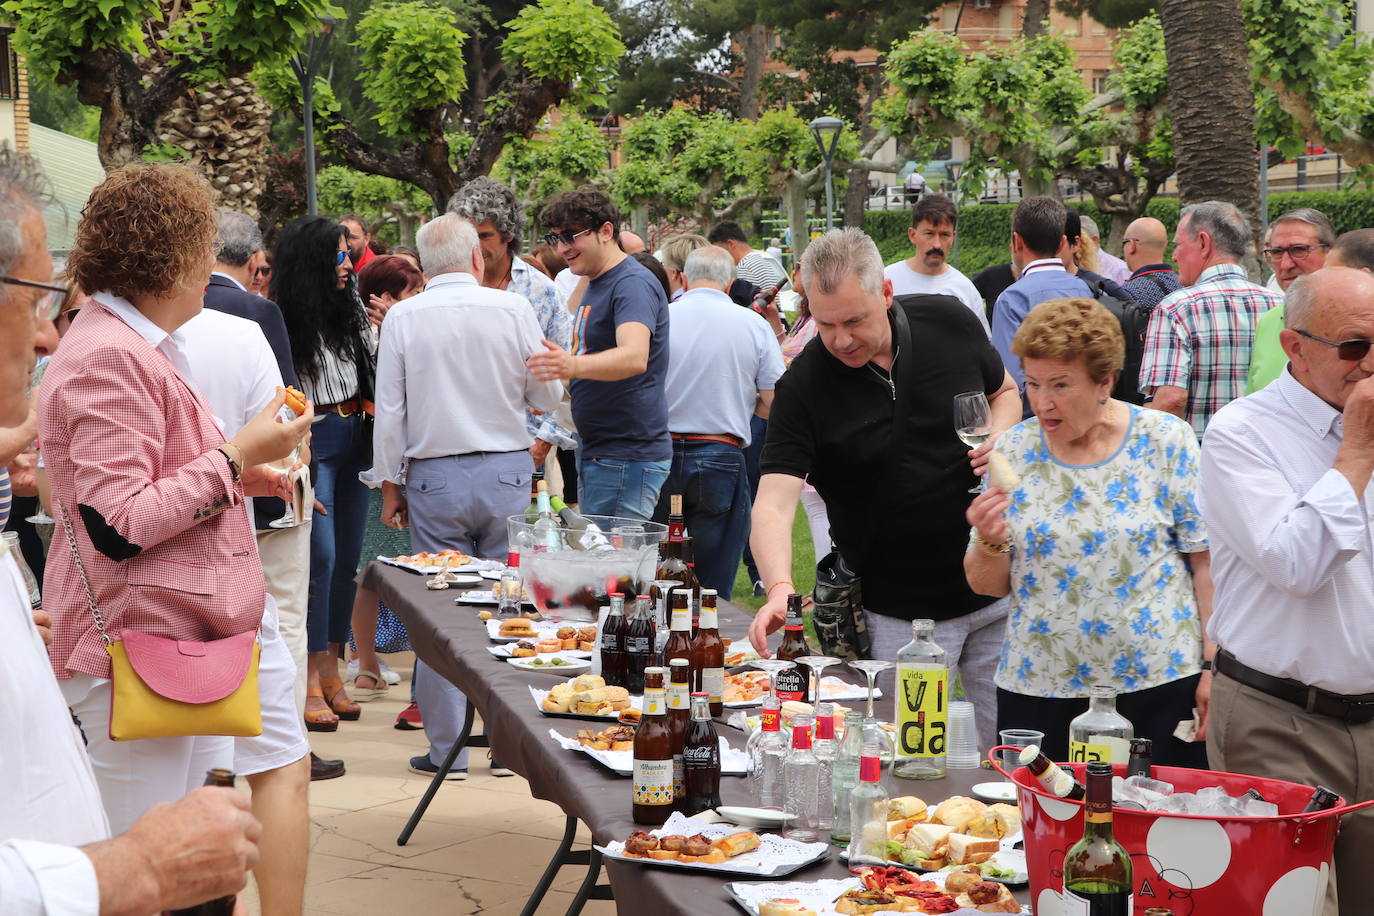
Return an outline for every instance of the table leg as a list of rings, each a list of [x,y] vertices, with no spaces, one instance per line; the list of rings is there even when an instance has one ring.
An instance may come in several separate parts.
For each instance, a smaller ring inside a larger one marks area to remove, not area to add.
[[[396,841],[399,846],[405,846],[438,790],[453,766],[457,757],[468,741],[474,721],[474,705],[469,701],[466,705],[466,713],[463,728],[440,768],[433,777],[425,793]]]
[[[567,863],[567,857],[573,842],[578,822],[575,817],[566,816],[565,832],[556,851],[550,860],[545,870],[522,911],[520,916],[533,916],[551,885],[562,865]]]
[[[565,916],[579,916],[587,900],[596,895],[599,899],[605,899],[594,893],[601,870],[602,864],[602,855],[597,849],[593,848],[588,851],[588,871],[574,898],[566,912]]]

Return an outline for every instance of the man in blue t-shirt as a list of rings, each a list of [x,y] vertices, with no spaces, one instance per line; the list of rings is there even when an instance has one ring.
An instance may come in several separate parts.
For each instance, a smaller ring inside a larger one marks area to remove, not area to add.
[[[549,231],[544,240],[559,252],[573,273],[589,280],[576,311],[571,346],[567,350],[545,339],[545,351],[531,356],[527,365],[538,380],[568,379],[573,418],[582,442],[578,455],[580,509],[585,513],[647,520],[652,517],[661,487],[668,475],[672,456],[664,382],[668,364],[668,310],[666,297],[656,277],[618,247],[620,214],[608,197],[599,191],[582,189],[560,193],[540,212],[540,221]]]

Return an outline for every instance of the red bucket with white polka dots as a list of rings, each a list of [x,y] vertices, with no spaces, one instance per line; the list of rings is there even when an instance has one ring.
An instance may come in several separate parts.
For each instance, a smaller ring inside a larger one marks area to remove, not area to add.
[[[1212,914],[1246,914],[1250,916],[1321,916],[1340,815],[1373,805],[1374,800],[1300,815],[1312,795],[1313,787],[1283,781],[1222,772],[1155,766],[1152,775],[1185,793],[1216,785],[1235,798],[1253,787],[1280,809],[1277,817],[1216,817],[1166,814],[1114,808],[1113,833],[1132,857],[1135,886],[1135,913],[1142,914],[1150,907],[1169,907],[1176,916],[1208,916]],[[1084,833],[1084,803],[1050,795],[1025,766],[1008,773],[1000,765],[1001,751],[1019,749],[999,746],[988,753],[993,766],[1016,784],[1035,916],[1062,916],[1063,862],[1067,852]],[[1085,764],[1058,764],[1084,782]],[[1118,765],[1115,773],[1125,776],[1125,767]]]

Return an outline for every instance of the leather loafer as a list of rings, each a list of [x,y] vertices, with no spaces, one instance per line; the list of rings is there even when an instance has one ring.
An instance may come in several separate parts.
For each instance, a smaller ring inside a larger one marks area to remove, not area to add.
[[[328,760],[322,759],[312,752],[310,756],[311,762],[311,780],[316,781],[337,778],[345,775],[345,763],[341,760]]]

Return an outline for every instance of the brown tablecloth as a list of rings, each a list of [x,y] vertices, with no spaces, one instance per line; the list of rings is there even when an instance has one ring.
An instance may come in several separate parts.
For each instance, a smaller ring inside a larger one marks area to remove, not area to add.
[[[557,676],[519,670],[491,654],[485,622],[477,618],[478,607],[454,604],[454,590],[429,591],[423,587],[423,576],[373,561],[362,573],[359,582],[377,593],[406,625],[416,655],[462,690],[481,713],[485,729],[503,764],[526,778],[534,797],[551,801],[587,826],[597,844],[625,838],[633,831],[628,779],[614,775],[589,757],[563,749],[548,736],[550,727],[567,736],[594,723],[542,715],[531,700],[528,686],[546,689],[559,682]],[[606,868],[620,913],[690,912],[699,916],[740,913],[723,888],[729,879],[719,875],[687,875],[665,869],[606,860]],[[979,770],[951,770],[947,778],[922,783],[888,777],[888,789],[894,796],[915,794],[930,802],[969,792],[975,783],[998,778],[994,772]],[[746,611],[722,601],[719,612],[721,634],[742,640],[751,616]],[[835,855],[789,876],[787,881],[845,877],[847,870]],[[726,776],[720,783],[724,804],[750,804],[745,778]],[[718,722],[718,730],[732,746],[743,748],[745,734]],[[890,719],[891,700],[883,699],[879,715]],[[1029,890],[1019,889],[1016,898],[1029,903]],[[847,677],[848,669],[829,670]]]

